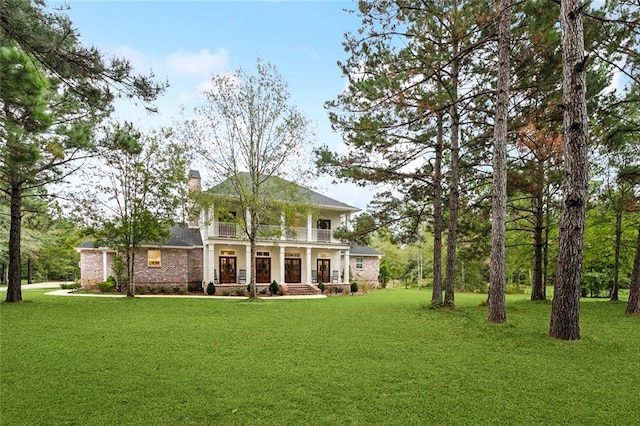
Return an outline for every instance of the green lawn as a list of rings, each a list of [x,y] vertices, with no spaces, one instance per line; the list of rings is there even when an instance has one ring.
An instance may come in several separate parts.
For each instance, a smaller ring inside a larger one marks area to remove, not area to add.
[[[625,305],[600,300],[583,302],[581,310],[582,341],[562,342],[547,337],[550,303],[529,303],[524,296],[508,296],[508,324],[499,326],[486,324],[486,308],[479,305],[486,295],[458,295],[456,312],[427,310],[429,291],[391,289],[375,291],[366,296],[346,296],[315,300],[236,301],[199,299],[52,297],[37,289],[24,292],[25,303],[0,305],[1,356],[0,373],[0,424],[5,425],[45,424],[86,425],[128,424],[179,425],[277,424],[424,425],[432,424],[541,425],[564,424],[587,425],[640,425],[640,317],[624,317]]]

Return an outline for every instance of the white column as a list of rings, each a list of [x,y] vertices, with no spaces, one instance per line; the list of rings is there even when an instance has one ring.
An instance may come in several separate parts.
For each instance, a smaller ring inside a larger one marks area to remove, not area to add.
[[[103,273],[103,282],[106,281],[107,281],[108,275],[108,270],[107,272],[108,265],[107,250],[103,250],[102,253]]]
[[[252,265],[253,267],[251,260],[251,249],[250,244],[246,246],[245,254],[246,262],[245,260],[246,266],[245,264],[246,270],[247,278],[247,284],[251,282],[252,280]]]
[[[349,282],[349,278],[350,260],[350,251],[348,248],[345,252],[344,259],[345,263],[344,268],[344,275],[343,282]]]
[[[203,247],[202,258],[203,278],[202,277],[203,282],[207,283],[209,282],[209,278],[210,272],[209,272],[208,251],[208,244],[205,243]]]
[[[279,260],[280,280],[281,283],[285,283],[285,249],[284,247],[280,247],[279,255],[280,253]]]
[[[308,214],[307,221],[307,242],[311,242],[312,240],[312,215],[310,214]]]
[[[312,268],[311,261],[311,248],[306,248],[306,259],[305,263],[306,263],[305,273],[305,277],[306,283],[312,283],[312,277],[311,272]]]
[[[208,272],[209,274],[207,282],[213,282],[214,280],[214,269],[216,269],[215,262],[215,248],[214,244],[209,244],[208,247],[207,262],[209,265]],[[216,272],[219,274],[219,271]]]

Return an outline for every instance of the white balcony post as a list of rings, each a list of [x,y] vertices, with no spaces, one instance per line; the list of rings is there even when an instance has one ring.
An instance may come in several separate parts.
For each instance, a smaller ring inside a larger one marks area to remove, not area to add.
[[[307,241],[310,242],[312,241],[313,232],[312,223],[312,215],[310,214],[308,214],[307,221]]]
[[[282,211],[280,221],[281,235],[280,239],[282,240],[286,240],[286,228],[285,215]]]

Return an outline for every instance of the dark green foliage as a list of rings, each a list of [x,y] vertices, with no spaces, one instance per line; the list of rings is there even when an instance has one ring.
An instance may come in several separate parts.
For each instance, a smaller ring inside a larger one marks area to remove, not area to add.
[[[272,296],[280,293],[280,287],[278,283],[274,280],[269,286],[269,292]]]
[[[198,281],[193,281],[195,282],[189,282],[187,286],[187,291],[189,292],[198,293],[202,293],[203,291],[203,287],[202,282]]]
[[[352,293],[357,293],[358,291],[358,286],[357,282],[353,281],[355,282],[351,282],[350,287],[351,294]]]
[[[114,291],[115,287],[115,283],[112,281],[107,280],[109,281],[102,282],[97,284],[98,289],[99,291],[104,293],[106,292],[110,292]]]
[[[207,285],[206,292],[207,295],[215,295],[216,292],[216,288],[213,282],[209,282]]]
[[[379,270],[378,280],[382,288],[386,288],[387,285],[390,280],[390,275],[389,268],[387,264],[383,262],[381,262]]]
[[[611,281],[611,275],[610,271],[587,271],[582,274],[581,291],[581,297],[600,297],[602,292],[609,292]]]
[[[325,284],[321,281],[320,281],[317,286],[318,286],[319,290],[320,288],[321,293],[324,293],[325,289]]]

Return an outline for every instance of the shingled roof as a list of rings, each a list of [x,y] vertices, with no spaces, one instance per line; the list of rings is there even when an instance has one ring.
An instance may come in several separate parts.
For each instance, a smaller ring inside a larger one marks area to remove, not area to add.
[[[281,182],[285,185],[290,185],[291,187],[296,189],[301,199],[307,200],[311,203],[319,206],[355,212],[359,211],[360,209],[334,199],[302,186],[298,184],[276,176],[272,176],[266,179],[276,186]],[[229,180],[227,180],[209,189],[211,193],[223,195],[234,196],[234,192],[230,185]],[[246,171],[238,173],[239,178],[248,180],[250,175]]]
[[[383,255],[371,247],[353,244],[350,244],[350,255],[355,256],[380,256]]]
[[[199,229],[190,228],[183,224],[176,224],[171,227],[169,235],[165,242],[160,243],[156,242],[149,243],[145,243],[142,245],[152,245],[174,247],[200,247],[203,245]],[[95,242],[91,241],[87,241],[78,246],[79,249],[91,249],[95,248]]]

